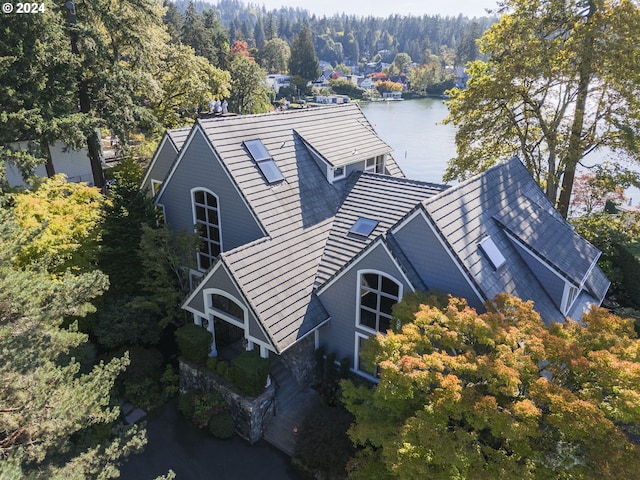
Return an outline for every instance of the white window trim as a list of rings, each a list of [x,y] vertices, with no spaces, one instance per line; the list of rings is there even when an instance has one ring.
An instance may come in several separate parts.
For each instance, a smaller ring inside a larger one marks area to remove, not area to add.
[[[162,181],[151,179],[151,192],[154,197],[159,193],[162,187]],[[157,191],[156,189],[156,184],[158,187]]]
[[[359,360],[359,349],[360,351],[359,341],[361,338],[367,340],[371,338],[371,335],[366,335],[356,331],[354,345],[353,372],[373,382],[378,383],[380,379],[360,369]]]
[[[224,251],[223,245],[222,224],[222,218],[220,200],[219,196],[209,189],[204,187],[195,187],[190,190],[190,197],[192,209],[193,226],[197,225],[198,222],[196,213],[195,196],[195,192],[199,191],[203,191],[210,194],[216,198],[218,219],[218,225],[217,225],[219,237],[220,253]],[[198,269],[203,272],[207,270],[200,265],[200,251],[198,247],[197,254],[197,261]],[[210,267],[214,264],[215,259],[212,259]]]
[[[331,182],[338,180],[344,179],[346,176],[346,166],[340,166],[338,167],[329,167]],[[342,169],[342,174],[340,175],[336,175],[336,173],[335,173],[337,169]]]
[[[245,331],[245,338],[248,338],[248,310],[245,304],[232,295],[220,289],[214,288],[203,289],[203,293],[205,301],[205,308],[206,312],[210,317],[215,316],[222,319],[227,322],[241,328]],[[214,309],[210,303],[210,296],[214,294],[222,296],[232,301],[240,307],[243,311],[243,323],[240,323],[236,318],[231,316],[220,310]]]
[[[569,282],[565,282],[564,287],[563,295],[561,304],[562,306],[561,310],[563,315],[567,315],[575,303],[577,299],[580,294],[582,289]],[[572,289],[576,292],[571,299],[571,294]]]
[[[378,155],[365,159],[365,165],[364,172],[373,173],[384,174],[385,169],[386,165],[386,154],[381,154],[383,155]],[[378,161],[379,156],[381,159],[381,171],[379,172],[376,171],[376,168]],[[367,163],[371,160],[373,160],[373,165],[367,167]]]
[[[361,324],[360,319],[361,306],[360,304],[361,298],[360,294],[361,286],[361,279],[362,275],[370,273],[380,275],[392,280],[399,286],[398,301],[399,303],[402,299],[403,295],[403,284],[394,277],[383,271],[372,269],[362,269],[357,271],[356,306],[356,328],[373,335],[380,333],[384,335],[386,332],[379,332],[366,326]]]

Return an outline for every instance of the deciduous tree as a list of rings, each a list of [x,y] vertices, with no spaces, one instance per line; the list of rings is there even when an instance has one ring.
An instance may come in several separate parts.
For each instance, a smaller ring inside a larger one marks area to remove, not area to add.
[[[451,90],[449,122],[459,127],[456,137],[458,155],[449,165],[445,179],[461,179],[485,169],[497,161],[517,153],[562,215],[567,216],[577,165],[588,152],[605,147],[638,160],[637,138],[640,122],[640,104],[637,93],[637,74],[640,64],[640,48],[634,40],[639,34],[640,6],[630,0],[553,1],[507,0],[503,3],[501,20],[481,36],[480,47],[489,60],[472,62],[467,70],[470,76],[467,90]]]
[[[97,270],[75,273],[70,269],[59,275],[51,275],[48,264],[34,261],[25,269],[12,261],[23,248],[25,240],[34,240],[16,224],[11,208],[4,208],[0,215],[0,386],[0,477],[44,479],[59,478],[114,478],[118,476],[118,466],[123,457],[142,448],[145,442],[144,435],[136,426],[126,427],[118,423],[119,409],[111,394],[115,379],[128,363],[127,357],[96,365],[87,346],[87,336],[78,332],[75,324],[69,319],[81,317],[94,309],[90,301],[102,293],[108,286],[107,277]]]
[[[628,436],[640,423],[640,345],[631,323],[596,307],[584,315],[581,323],[571,320],[561,324],[544,325],[532,304],[502,294],[486,304],[487,312],[480,315],[461,300],[451,298],[447,305],[440,307],[422,304],[411,322],[401,322],[400,328],[371,339],[364,357],[380,366],[380,382],[374,389],[343,382],[344,400],[356,419],[350,431],[352,440],[363,449],[352,464],[351,478],[458,479],[516,478],[521,479],[575,478],[586,479],[631,479],[640,467],[640,449]]]

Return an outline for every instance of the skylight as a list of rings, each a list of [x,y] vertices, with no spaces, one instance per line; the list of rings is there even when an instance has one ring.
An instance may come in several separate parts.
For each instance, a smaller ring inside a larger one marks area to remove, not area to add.
[[[495,270],[499,269],[502,265],[506,263],[506,259],[490,236],[488,236],[479,243],[479,246],[484,253],[492,264]]]
[[[369,236],[377,226],[379,222],[376,220],[360,217],[354,224],[349,231],[350,234],[354,234],[365,238]]]
[[[244,144],[269,184],[277,183],[284,180],[284,176],[260,139],[255,140],[245,141]]]

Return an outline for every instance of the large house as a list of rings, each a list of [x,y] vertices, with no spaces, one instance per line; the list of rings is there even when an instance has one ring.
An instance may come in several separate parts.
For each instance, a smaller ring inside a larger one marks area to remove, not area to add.
[[[360,362],[359,350],[370,336],[386,331],[392,322],[391,308],[407,292],[432,289],[466,298],[470,305],[482,311],[484,302],[503,291],[531,301],[546,322],[563,321],[567,316],[578,318],[589,305],[601,303],[610,283],[596,264],[600,252],[577,234],[556,211],[519,160],[515,157],[453,187],[407,179],[391,155],[392,150],[376,133],[358,106],[347,104],[249,116],[227,116],[198,120],[193,128],[167,132],[142,182],[155,194],[155,203],[163,208],[165,220],[176,229],[198,230],[201,240],[193,288],[182,307],[193,314],[194,322],[212,332],[212,355],[231,343],[242,341],[247,349],[258,349],[263,357],[279,356],[302,383],[309,375],[315,348],[322,346],[338,358],[348,358],[353,371],[372,380],[376,374]]]

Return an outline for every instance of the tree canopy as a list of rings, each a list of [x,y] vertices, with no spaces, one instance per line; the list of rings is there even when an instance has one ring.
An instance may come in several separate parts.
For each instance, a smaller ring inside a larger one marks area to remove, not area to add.
[[[141,449],[145,442],[143,433],[135,426],[126,427],[118,422],[119,408],[111,396],[115,379],[128,365],[128,357],[116,358],[107,363],[96,363],[93,350],[86,335],[78,331],[76,320],[95,310],[91,302],[108,288],[108,278],[101,272],[89,267],[68,252],[76,252],[94,223],[87,215],[86,208],[102,209],[98,202],[88,202],[87,208],[79,206],[87,193],[70,189],[61,197],[42,196],[43,190],[19,194],[33,198],[34,203],[19,197],[14,207],[3,196],[0,217],[0,386],[0,478],[73,479],[118,477],[118,463],[128,454]],[[48,249],[25,247],[42,244],[65,247]],[[35,223],[42,227],[25,230],[20,224],[31,225]],[[21,260],[25,249],[29,250],[28,263]],[[52,179],[57,193],[59,179]],[[21,205],[33,205],[33,209],[24,209]],[[69,198],[67,207],[63,206],[65,198]]]
[[[459,479],[513,478],[524,479],[574,478],[579,479],[625,479],[634,477],[640,466],[640,448],[629,438],[640,426],[640,346],[631,321],[619,318],[602,309],[594,308],[583,316],[582,322],[574,321],[546,326],[530,303],[502,294],[486,304],[487,312],[480,315],[462,300],[450,298],[448,303],[409,295],[394,312],[399,319],[399,328],[373,338],[366,347],[365,359],[379,365],[380,383],[373,389],[343,381],[344,401],[356,418],[349,434],[357,446],[364,447],[351,465],[350,478]]]
[[[303,28],[300,32],[294,39],[291,48],[291,54],[289,62],[289,68],[291,75],[300,77],[306,81],[311,81],[317,79],[320,74],[320,68],[309,28]]]
[[[637,93],[640,47],[634,40],[640,33],[640,7],[631,0],[548,1],[505,0],[500,21],[487,30],[480,40],[480,47],[487,60],[468,64],[469,81],[466,89],[452,89],[450,93],[448,121],[459,127],[456,137],[458,156],[450,162],[445,179],[462,179],[485,169],[497,161],[518,154],[562,215],[567,216],[576,170],[580,161],[590,152],[607,147],[620,155],[639,160],[638,135],[640,124],[640,106]]]

